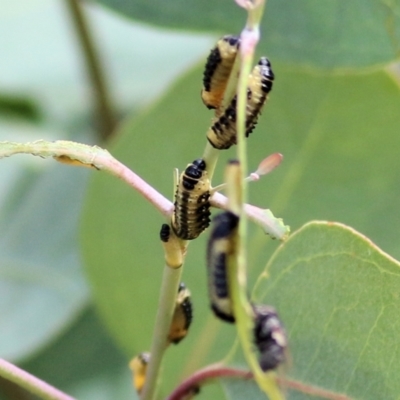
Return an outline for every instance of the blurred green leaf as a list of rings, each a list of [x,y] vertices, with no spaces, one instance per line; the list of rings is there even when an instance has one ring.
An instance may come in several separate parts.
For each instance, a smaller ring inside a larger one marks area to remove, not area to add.
[[[78,399],[91,400],[137,399],[137,397],[132,385],[132,378],[127,359],[123,357],[115,347],[91,307],[81,315],[76,323],[56,342],[21,367],[26,370]]]
[[[10,118],[20,118],[25,120],[36,121],[40,120],[40,112],[36,104],[30,99],[21,96],[2,94],[0,94],[0,116]]]
[[[0,298],[0,323],[2,327],[0,337],[0,351],[3,357],[13,361],[30,356],[62,332],[76,317],[86,303],[88,294],[86,285],[81,274],[76,234],[84,188],[87,182],[87,171],[59,166],[50,161],[52,167],[39,174],[28,175],[32,181],[28,184],[25,173],[21,175],[23,186],[18,186],[18,179],[12,182],[15,186],[15,190],[9,192],[0,214]],[[7,174],[10,159],[1,161],[1,174]]]
[[[256,383],[253,381],[240,380],[232,379],[222,379],[221,382],[223,386],[227,399],[232,400],[250,399],[253,400],[265,400],[267,397],[264,392],[260,390]]]
[[[258,283],[256,300],[276,306],[287,329],[290,345],[291,360],[290,376],[306,384],[318,386],[359,399],[396,399],[400,391],[399,375],[400,363],[397,350],[399,323],[398,312],[400,305],[400,263],[384,253],[363,235],[341,224],[321,222],[311,222],[292,235],[286,243],[281,246],[267,265],[265,278]]]
[[[393,1],[360,0],[348,2],[309,0],[268,0],[262,27],[262,38],[261,47],[268,50],[268,54],[273,60],[322,68],[357,68],[385,64],[397,59],[400,48],[400,3]],[[131,18],[141,20],[160,26],[193,30],[217,31],[221,34],[238,33],[243,29],[246,15],[233,1],[217,0],[211,3],[206,0],[172,1],[164,2],[157,0],[97,0],[101,3]]]
[[[93,109],[92,94],[87,78],[85,67],[82,63],[82,54],[71,19],[63,2],[55,2],[51,0],[41,0],[34,3],[24,0],[16,0],[3,5],[0,17],[0,46],[2,50],[2,61],[0,65],[0,91],[22,97],[29,97],[39,106],[45,118],[65,124],[65,121],[73,125],[71,130],[76,133],[76,122],[88,117]],[[142,107],[158,96],[168,86],[169,82],[187,68],[212,45],[213,39],[202,35],[185,34],[150,28],[139,24],[133,24],[114,15],[95,4],[91,3],[84,8],[105,72],[111,91],[111,96],[119,112]],[[159,64],[161,52],[163,56],[163,68]]]
[[[343,221],[368,234],[386,249],[400,255],[397,240],[400,224],[398,204],[400,167],[397,161],[400,96],[397,86],[382,72],[360,76],[323,76],[302,72],[275,64],[276,83],[258,127],[248,138],[250,169],[255,168],[266,155],[278,151],[285,155],[284,164],[272,174],[250,187],[250,201],[263,207],[271,206],[273,213],[295,228],[313,218],[323,218]],[[96,173],[90,185],[83,218],[82,242],[87,271],[100,312],[112,334],[129,355],[148,350],[156,311],[163,265],[163,256],[158,237],[159,228],[164,221],[138,194],[111,177]],[[181,170],[191,161],[201,156],[206,139],[205,134],[212,114],[202,105],[199,94],[203,69],[198,68],[178,81],[166,96],[144,114],[125,123],[110,150],[114,155],[171,199],[173,194],[172,173],[174,166]],[[205,234],[190,245],[183,279],[193,293],[195,319],[188,338],[168,352],[166,364],[174,367],[164,369],[166,385],[170,388],[180,375],[185,376],[198,367],[217,360],[224,356],[232,344],[235,334],[234,327],[216,321],[209,310],[206,286],[205,257]],[[254,227],[249,244],[250,283],[261,272],[271,251],[268,238]],[[221,165],[235,154],[232,149],[221,154]],[[215,184],[221,183],[223,167],[216,172]]]

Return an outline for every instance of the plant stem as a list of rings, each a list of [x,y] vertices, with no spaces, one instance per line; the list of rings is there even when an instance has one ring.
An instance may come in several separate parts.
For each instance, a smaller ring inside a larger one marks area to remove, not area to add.
[[[175,303],[181,276],[182,268],[171,268],[165,265],[163,275],[162,284],[155,326],[151,348],[151,356],[146,375],[146,381],[141,396],[141,400],[151,400],[155,397],[157,382],[163,356],[168,344],[167,337],[170,327],[175,306]]]
[[[167,398],[166,400],[179,400],[185,396],[190,391],[203,385],[208,381],[220,378],[250,379],[252,379],[252,373],[248,371],[226,367],[219,364],[215,364],[197,371],[184,381],[177,387],[174,390]]]
[[[159,211],[167,218],[171,216],[174,207],[171,201],[167,199],[145,181],[126,166],[113,157],[108,151],[97,146],[91,146],[79,143],[68,141],[61,141],[50,142],[39,140],[39,141],[23,143],[11,142],[0,142],[0,158],[8,157],[16,154],[29,154],[43,158],[52,157],[60,162],[72,165],[94,168],[98,170],[103,170],[121,179],[137,191]]]
[[[167,398],[166,400],[179,400],[192,390],[198,388],[211,381],[217,379],[231,379],[254,380],[253,372],[235,368],[227,367],[220,364],[214,364],[197,371],[181,383],[173,391]],[[350,397],[301,382],[288,378],[277,377],[277,381],[284,387],[302,393],[328,400],[352,400]]]
[[[92,89],[92,96],[96,111],[96,119],[100,135],[102,139],[106,139],[110,136],[116,125],[116,120],[109,91],[106,83],[105,74],[92,36],[89,28],[89,24],[84,12],[83,7],[79,4],[79,0],[66,0],[78,37],[85,61],[86,69]]]
[[[25,371],[8,362],[3,359],[0,359],[0,376],[22,387],[28,391],[36,395],[45,400],[74,400],[74,398],[64,393],[43,381],[37,378]]]

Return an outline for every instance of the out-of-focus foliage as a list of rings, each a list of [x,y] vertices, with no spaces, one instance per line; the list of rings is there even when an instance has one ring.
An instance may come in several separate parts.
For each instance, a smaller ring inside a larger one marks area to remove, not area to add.
[[[262,33],[261,47],[266,50],[271,57],[277,61],[327,69],[368,67],[385,64],[398,58],[400,47],[400,3],[396,1],[354,0],[350,2],[330,0],[321,1],[317,0],[267,0],[265,17],[261,25]],[[239,9],[233,1],[216,0],[211,3],[207,0],[188,0],[183,2],[178,0],[161,1],[157,0],[96,0],[127,17],[161,26],[192,30],[213,31],[222,34],[240,32],[243,27],[245,12]]]

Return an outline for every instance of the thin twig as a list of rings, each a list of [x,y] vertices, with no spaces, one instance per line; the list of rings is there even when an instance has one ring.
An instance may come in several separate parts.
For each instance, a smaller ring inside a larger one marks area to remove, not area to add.
[[[288,378],[278,377],[277,380],[279,384],[289,389],[298,391],[299,392],[313,396],[328,400],[353,400],[353,399],[345,395],[326,390],[312,385],[307,384]]]
[[[110,136],[116,125],[116,120],[110,94],[106,82],[105,75],[95,43],[90,31],[88,21],[79,0],[66,0],[78,37],[85,61],[87,72],[92,88],[92,96],[96,111],[96,119],[98,124],[98,128],[102,139],[106,139]]]
[[[43,381],[39,379],[25,371],[6,361],[4,359],[0,359],[0,376],[14,383],[45,400],[74,400],[74,398],[64,393]]]
[[[98,170],[104,170],[124,181],[139,193],[167,218],[171,216],[174,207],[171,201],[167,199],[145,181],[126,166],[113,157],[108,151],[97,146],[91,146],[79,143],[68,141],[59,141],[49,142],[42,140],[24,143],[10,142],[0,142],[0,158],[8,157],[16,154],[29,154],[43,158],[52,157],[61,162],[74,165],[88,167],[92,167]]]
[[[170,327],[174,310],[177,293],[182,271],[182,268],[170,268],[167,264],[164,268],[161,291],[159,301],[159,303],[151,348],[151,356],[146,375],[146,380],[145,385],[141,394],[141,400],[152,400],[155,396],[157,385],[157,381],[163,356],[168,344],[167,337]]]
[[[205,384],[217,379],[226,378],[246,380],[254,380],[253,372],[235,368],[224,367],[220,364],[214,364],[199,370],[198,370],[180,384],[174,390],[165,400],[180,400],[189,392],[199,388]],[[288,389],[297,391],[309,395],[327,400],[353,400],[353,399],[343,394],[337,393],[311,385],[300,382],[289,378],[277,377],[276,379],[279,385]]]
[[[250,379],[252,379],[252,374],[250,371],[246,371],[238,369],[225,367],[219,364],[215,364],[202,369],[197,371],[180,384],[165,400],[179,400],[185,396],[189,392],[194,389],[199,388],[207,382],[214,379],[223,378]]]

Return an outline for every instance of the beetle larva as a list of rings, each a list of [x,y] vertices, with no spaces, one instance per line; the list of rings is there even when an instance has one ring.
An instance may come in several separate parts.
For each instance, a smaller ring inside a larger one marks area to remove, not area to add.
[[[150,353],[146,352],[142,352],[130,361],[129,366],[133,373],[133,384],[138,394],[140,394],[144,386],[146,380],[147,366],[149,362],[150,358]]]
[[[204,104],[210,109],[218,109],[221,105],[223,98],[229,79],[236,57],[240,43],[239,37],[231,35],[227,35],[220,39],[217,43],[216,47],[212,49],[207,59],[203,79],[203,87],[201,95]]]
[[[210,206],[209,202],[210,192],[210,182],[207,174],[205,161],[201,159],[196,159],[193,163],[188,165],[184,172],[180,176],[179,182],[175,196],[175,207],[171,225],[175,233],[180,239],[189,240],[197,238],[203,230],[209,226],[210,218]]]
[[[174,313],[171,324],[170,331],[168,337],[169,342],[177,344],[186,337],[191,323],[193,318],[193,308],[191,298],[191,294],[189,290],[182,281],[179,286],[178,291]]]
[[[234,250],[235,244],[235,233],[237,229],[239,218],[237,215],[229,211],[225,211],[214,218],[212,229],[207,248],[207,259],[208,281],[209,292],[211,307],[217,317],[227,322],[235,323],[230,295],[228,275],[228,259]]]
[[[285,356],[287,345],[287,340],[285,331],[279,318],[276,312],[272,307],[263,305],[257,305],[253,307],[255,313],[254,342],[260,354],[259,359],[259,363],[261,368],[264,372],[270,370],[275,369],[280,364],[285,361]]]
[[[247,91],[246,120],[246,138],[252,132],[257,122],[258,118],[265,103],[269,92],[271,91],[274,78],[270,63],[267,58],[262,57],[259,62],[254,68],[249,77],[249,81]],[[207,133],[207,139],[214,148],[221,149],[227,149],[237,142],[236,114],[237,100],[236,95],[229,105],[219,117],[214,120],[213,124],[209,129]]]

